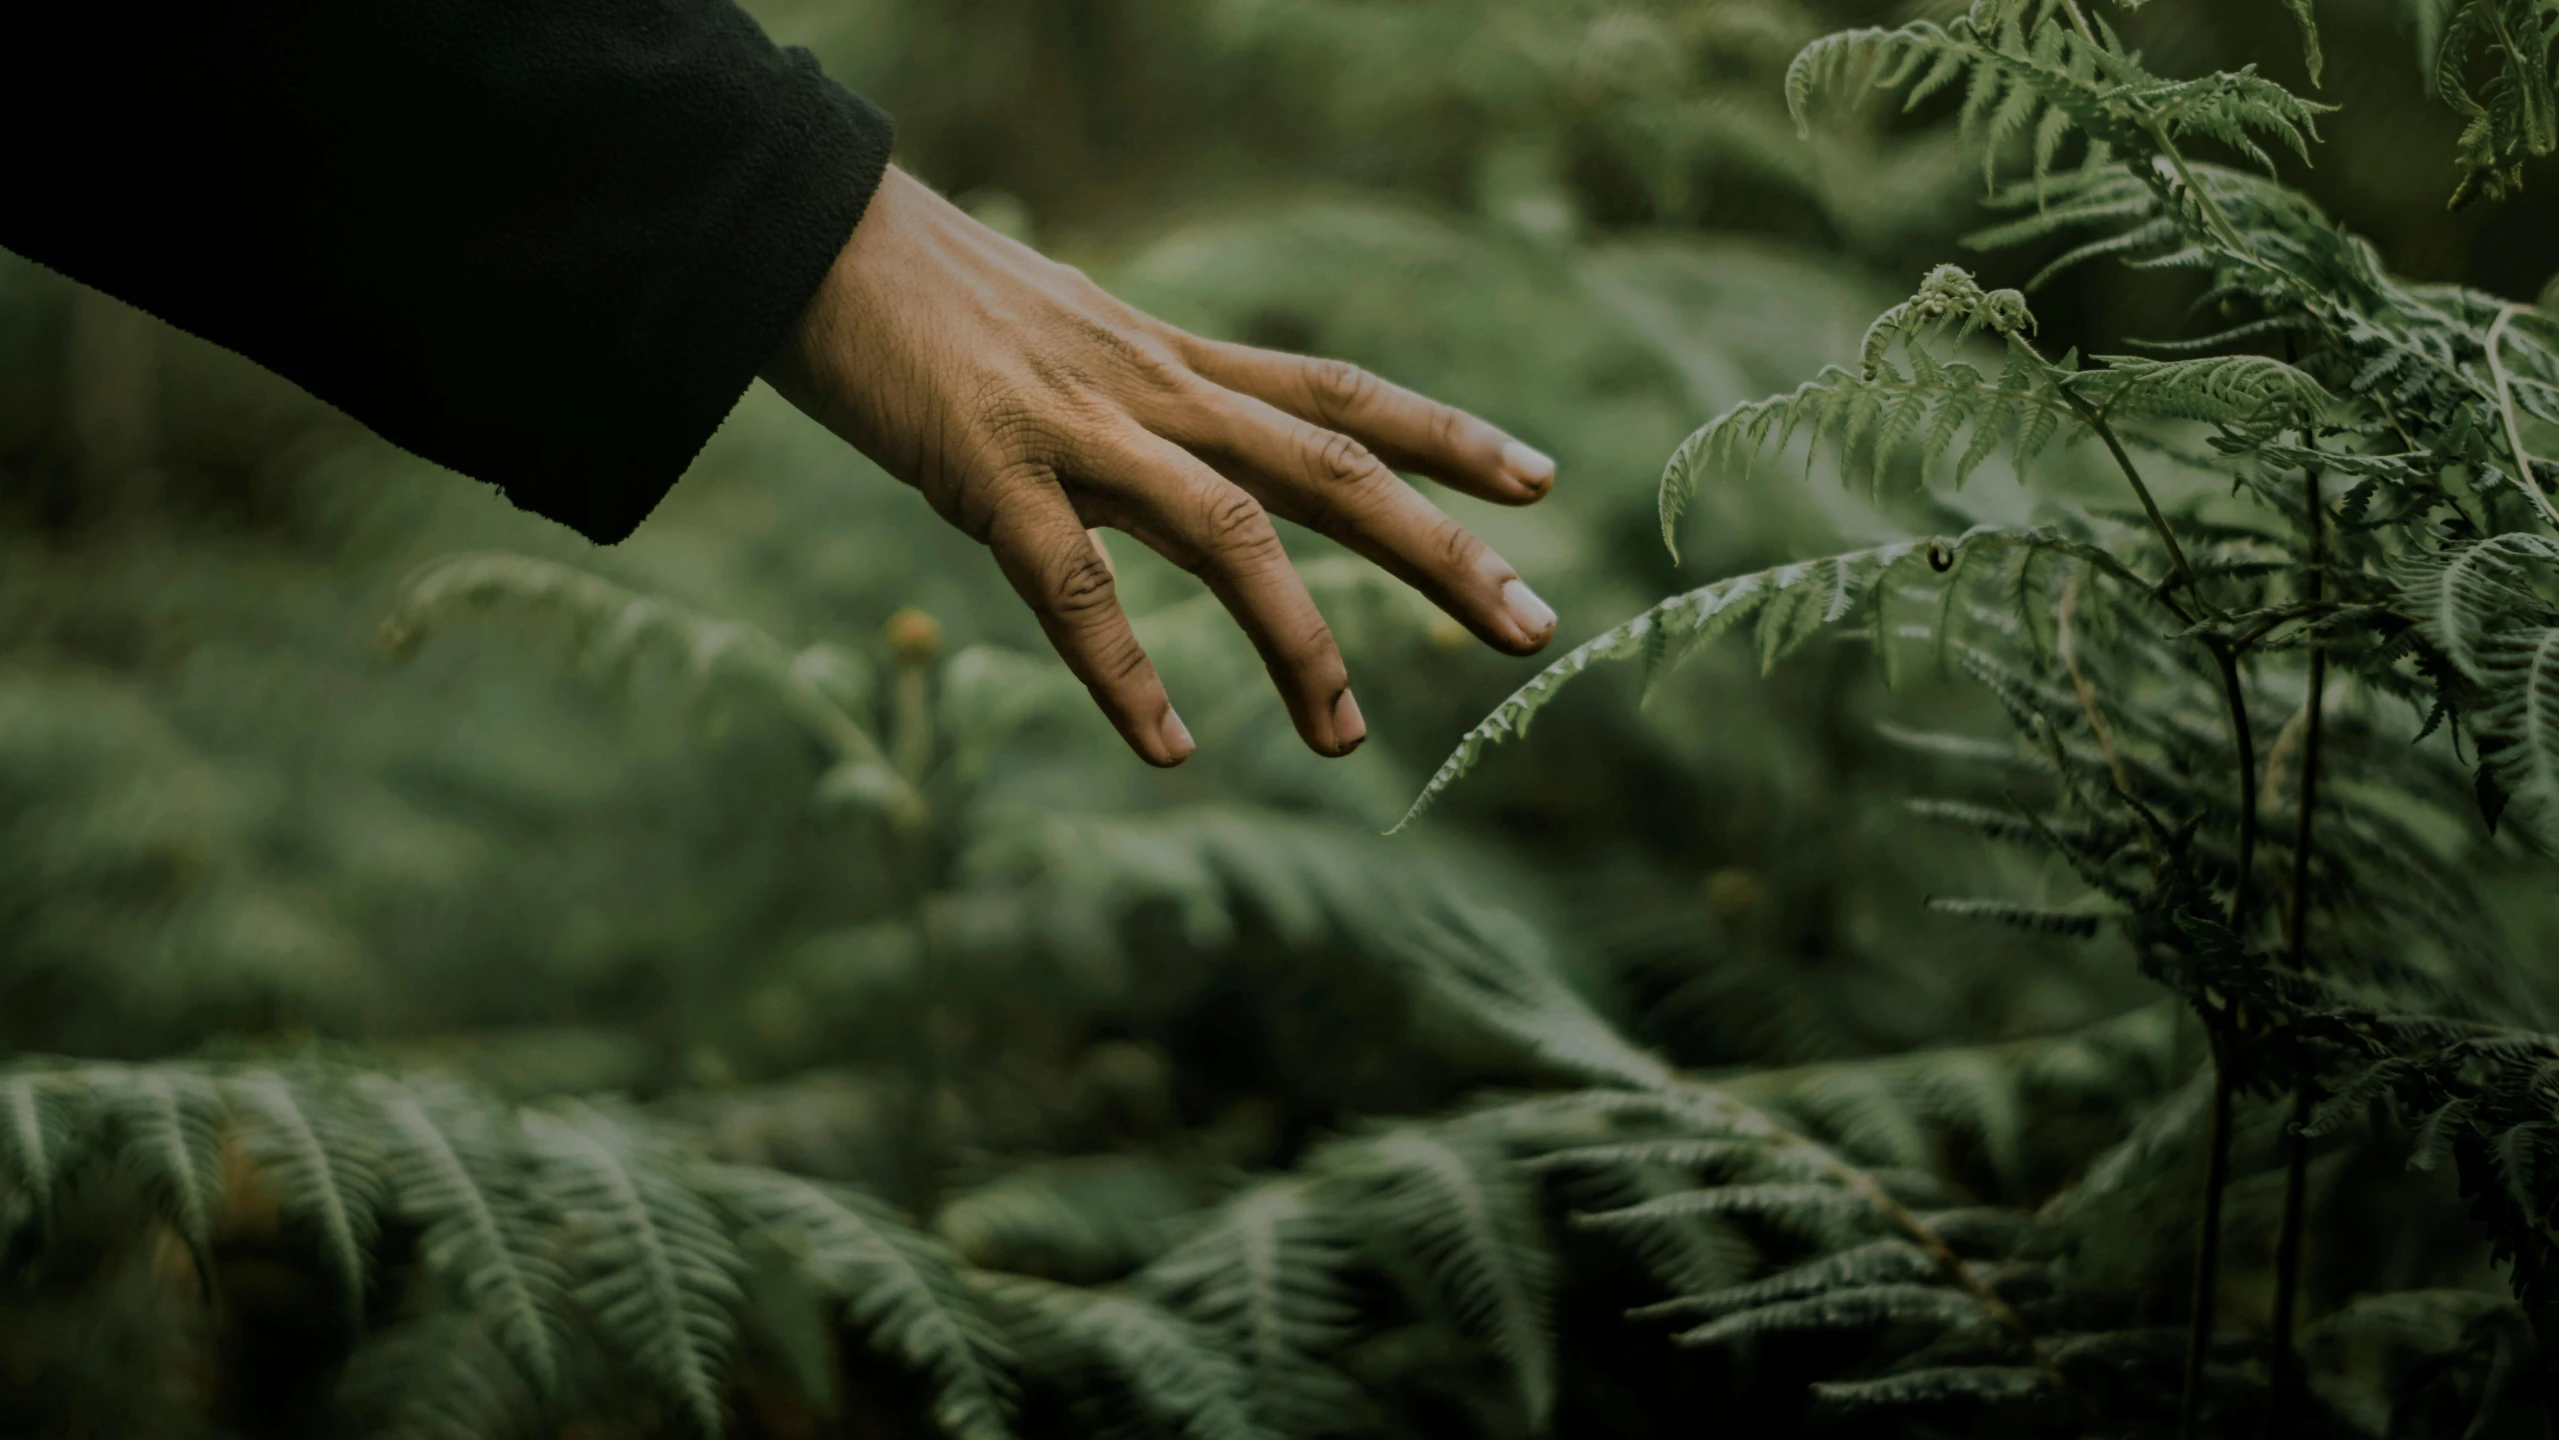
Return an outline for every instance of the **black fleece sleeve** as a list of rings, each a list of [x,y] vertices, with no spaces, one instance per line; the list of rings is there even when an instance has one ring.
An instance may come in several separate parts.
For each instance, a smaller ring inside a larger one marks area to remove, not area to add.
[[[607,543],[627,536],[677,478],[776,347],[856,225],[888,162],[888,118],[822,75],[807,51],[777,48],[731,0],[29,0],[0,22],[0,132],[12,141],[0,182],[0,244],[270,367],[417,454],[503,487],[513,501]]]

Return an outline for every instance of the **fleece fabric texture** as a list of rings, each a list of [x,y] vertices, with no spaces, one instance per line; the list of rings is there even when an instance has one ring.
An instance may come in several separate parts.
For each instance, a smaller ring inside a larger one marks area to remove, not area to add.
[[[0,187],[0,244],[274,369],[414,453],[502,487],[514,502],[608,544],[627,535],[674,483],[785,335],[861,217],[889,159],[889,118],[824,76],[806,50],[778,48],[728,0],[121,0],[110,3],[27,3],[0,24],[0,131],[13,141]]]

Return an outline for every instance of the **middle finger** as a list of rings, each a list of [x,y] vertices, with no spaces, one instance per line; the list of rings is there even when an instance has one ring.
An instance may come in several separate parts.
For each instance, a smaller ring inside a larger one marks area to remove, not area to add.
[[[1355,439],[1310,423],[1252,396],[1226,392],[1211,399],[1189,433],[1176,437],[1274,511],[1334,539],[1405,580],[1487,643],[1513,654],[1534,653],[1552,637],[1556,617],[1506,560],[1425,497]]]
[[[1304,741],[1319,753],[1340,757],[1356,747],[1367,734],[1337,644],[1286,553],[1263,505],[1180,446],[1134,426],[1093,442],[1080,466],[1097,518],[1126,532],[1202,578],[1256,645]]]

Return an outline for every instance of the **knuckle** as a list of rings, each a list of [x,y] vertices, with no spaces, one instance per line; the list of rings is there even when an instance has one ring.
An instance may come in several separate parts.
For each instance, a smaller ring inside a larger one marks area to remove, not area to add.
[[[1073,536],[1074,552],[1061,556],[1049,587],[1053,612],[1061,621],[1081,627],[1099,623],[1116,611],[1116,582],[1109,566],[1094,551],[1080,531]]]
[[[981,544],[992,543],[1004,517],[1021,505],[1030,492],[1054,484],[1054,472],[1045,462],[1023,457],[996,462],[978,482],[958,487],[951,499],[948,519]]]
[[[1429,441],[1435,450],[1444,455],[1453,456],[1465,455],[1473,446],[1474,436],[1468,417],[1457,409],[1434,404],[1428,424]]]
[[[1369,372],[1347,361],[1328,360],[1311,362],[1306,373],[1306,382],[1315,410],[1328,419],[1353,413],[1366,406],[1375,396],[1378,382]]]
[[[1262,551],[1277,538],[1262,507],[1247,492],[1226,486],[1208,500],[1202,518],[1203,538],[1210,547],[1224,554],[1246,554]]]
[[[1444,572],[1455,574],[1472,573],[1484,552],[1483,542],[1454,521],[1443,519],[1437,526],[1432,539],[1432,551]]]
[[[1377,459],[1367,447],[1352,437],[1336,432],[1327,432],[1316,443],[1311,468],[1318,482],[1341,486],[1348,486],[1365,482],[1372,478],[1378,467]]]

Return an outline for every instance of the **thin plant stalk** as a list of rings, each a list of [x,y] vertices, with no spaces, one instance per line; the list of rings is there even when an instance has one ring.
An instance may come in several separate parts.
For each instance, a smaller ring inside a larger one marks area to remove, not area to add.
[[[2187,1440],[2200,1436],[2203,1382],[2216,1309],[2221,1217],[2229,1175],[2234,1081],[2226,1061],[2226,1038],[2237,1016],[2229,1011],[2205,1016],[2214,1070],[2212,1116],[2202,1209],[2199,1219],[2188,1343],[2180,1402],[2180,1434]],[[2240,824],[2236,870],[2227,920],[2234,933],[2241,933],[2250,908],[2259,816],[2256,746],[2240,668],[2241,652],[2225,639],[2203,636],[2220,674],[2231,723],[2239,778]],[[2191,606],[2202,607],[2199,579],[2149,489],[2102,413],[2074,396],[2068,399],[2105,445],[2137,497],[2188,590]]]
[[[2180,1434],[2186,1440],[2200,1437],[2203,1382],[2216,1310],[2221,1218],[2229,1174],[2235,1083],[2226,1056],[2227,1040],[2238,1019],[2235,1004],[2206,1017],[2214,1071],[2211,1124],[2202,1211],[2199,1217],[2188,1348],[2181,1391]],[[2241,823],[2236,874],[2230,902],[2229,925],[2234,933],[2241,933],[2249,907],[2259,815],[2255,746],[2236,652],[2226,643],[2210,642],[2223,679],[2240,771]]]
[[[2294,1339],[2306,1218],[2306,1183],[2309,1140],[2304,1132],[2314,1096],[2306,1074],[2295,1085],[2288,1131],[2284,1202],[2276,1252],[2277,1271],[2272,1320],[2274,1345],[2266,1433],[2271,1439],[2282,1427],[2287,1404],[2299,1382],[2300,1369]],[[2314,643],[2310,654],[2303,764],[2286,919],[2286,960],[2295,971],[2306,969],[2310,871],[2322,748],[2327,662],[2325,647]],[[2305,470],[2305,522],[2308,534],[2309,568],[2306,597],[2313,605],[2325,599],[2325,523],[2319,471]]]
[[[906,917],[915,948],[916,1012],[909,1064],[912,1088],[902,1164],[906,1205],[919,1220],[929,1220],[939,1207],[946,1146],[942,1132],[941,1099],[947,1071],[943,1054],[949,996],[934,942],[933,898],[936,888],[935,838],[927,809],[919,805],[910,821],[893,825],[889,839],[906,902]],[[939,649],[939,627],[919,612],[907,611],[892,617],[889,636],[896,656],[891,747],[900,779],[920,798],[933,760],[932,666]]]
[[[2229,1176],[2234,1092],[2224,1054],[2227,1020],[2209,1024],[2209,1048],[2214,1072],[2202,1213],[2199,1219],[2188,1343],[2180,1395],[2180,1435],[2186,1440],[2200,1438],[2204,1370],[2209,1353],[2217,1295],[2217,1282],[2222,1209]]]

